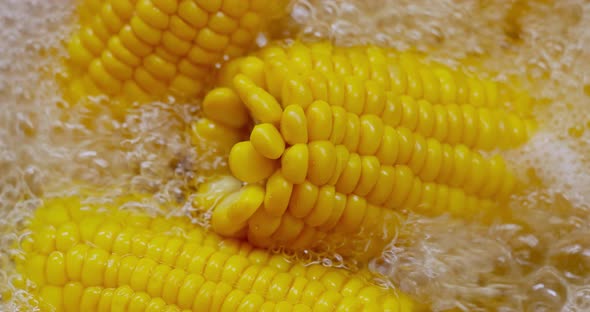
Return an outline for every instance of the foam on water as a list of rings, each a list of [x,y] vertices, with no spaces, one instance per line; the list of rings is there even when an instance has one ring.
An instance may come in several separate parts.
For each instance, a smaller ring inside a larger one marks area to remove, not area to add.
[[[371,43],[427,51],[432,58],[451,65],[468,62],[473,70],[501,80],[518,80],[542,104],[533,112],[540,122],[540,132],[523,148],[506,154],[512,166],[536,186],[512,201],[513,220],[509,223],[486,225],[467,223],[444,216],[435,219],[412,215],[381,259],[375,259],[371,267],[387,276],[386,284],[392,284],[430,303],[436,309],[523,311],[585,311],[590,304],[590,246],[586,239],[590,234],[590,174],[590,62],[590,3],[582,0],[490,1],[460,0],[294,0],[293,21],[284,23],[287,31],[276,36],[292,34],[304,38],[329,38],[341,45]],[[14,246],[22,235],[23,221],[36,207],[40,197],[72,192],[85,183],[108,187],[114,195],[131,190],[152,192],[156,201],[186,203],[190,182],[214,164],[204,162],[192,149],[185,128],[198,114],[195,103],[151,104],[134,110],[123,120],[116,120],[98,97],[92,108],[71,107],[62,101],[55,80],[60,73],[59,58],[65,54],[60,42],[75,28],[74,0],[2,0],[0,6],[0,212],[0,296],[12,287]],[[15,291],[7,302],[0,300],[0,311],[29,310],[26,293]],[[157,212],[153,205],[141,204],[142,209]],[[167,213],[181,214],[180,210]]]

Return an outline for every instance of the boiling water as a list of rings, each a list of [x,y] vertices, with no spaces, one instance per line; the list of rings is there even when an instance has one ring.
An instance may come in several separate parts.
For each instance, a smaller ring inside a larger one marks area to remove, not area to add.
[[[539,133],[523,148],[505,154],[509,161],[532,186],[524,195],[514,198],[509,207],[514,215],[514,223],[489,225],[469,224],[446,217],[430,218],[411,216],[383,256],[371,263],[371,268],[385,274],[388,283],[429,303],[433,310],[568,311],[590,311],[590,173],[590,83],[590,3],[582,0],[536,1],[510,0],[485,1],[465,0],[295,0],[292,7],[292,19],[283,23],[284,32],[272,36],[298,36],[304,38],[328,38],[341,45],[369,43],[426,51],[433,59],[452,65],[469,62],[475,71],[497,79],[516,78],[540,103],[534,112],[541,125]],[[23,234],[22,221],[33,212],[41,196],[53,196],[76,191],[81,185],[90,184],[107,189],[113,195],[131,190],[152,192],[156,202],[173,201],[185,206],[191,183],[201,173],[217,165],[199,160],[184,129],[198,114],[198,103],[151,104],[135,109],[123,120],[113,118],[100,97],[94,99],[96,107],[85,108],[71,107],[61,100],[56,82],[61,75],[59,60],[65,53],[60,43],[75,29],[74,0],[0,0],[0,201],[0,281],[0,311],[29,310],[26,292],[14,292],[8,297],[15,276],[11,258],[15,252],[14,245]],[[144,208],[153,213],[161,212],[146,203]],[[167,214],[185,214],[187,209],[178,209]]]

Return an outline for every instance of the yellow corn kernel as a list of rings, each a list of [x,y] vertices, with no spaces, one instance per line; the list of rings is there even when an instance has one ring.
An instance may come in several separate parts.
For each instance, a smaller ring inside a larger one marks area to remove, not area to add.
[[[310,87],[313,97],[314,98],[323,101],[328,101],[328,82],[325,76],[318,70],[313,72],[307,77],[306,82]]]
[[[247,47],[250,45],[254,38],[254,34],[253,34],[249,31],[245,29],[238,29],[232,34],[231,39],[230,38],[232,44],[243,47]]]
[[[362,159],[359,154],[353,153],[349,154],[348,161],[347,161],[341,174],[336,183],[336,188],[341,192],[345,194],[352,193],[358,184],[361,174]]]
[[[341,107],[337,106],[331,106],[332,114],[332,127],[330,137],[330,141],[335,144],[341,144],[343,141],[346,134],[347,117],[345,109]]]
[[[369,114],[371,115],[363,115],[360,119],[360,136],[358,150],[359,154],[364,155],[372,155],[376,154],[378,148],[380,147],[382,138],[384,133],[384,126],[382,120],[376,115]]]
[[[286,149],[281,159],[281,166],[283,174],[288,181],[295,184],[300,184],[304,182],[309,170],[309,149],[307,144],[296,144]]]
[[[400,150],[400,136],[398,136],[396,130],[391,127],[385,127],[383,133],[380,146],[375,154],[375,155],[383,165],[391,165],[397,163],[398,158],[398,154]]]
[[[352,113],[348,112],[347,111],[346,116],[347,121],[345,128],[345,135],[342,144],[346,146],[350,151],[357,151],[360,140],[361,133],[360,124],[360,120],[358,116]]]
[[[248,113],[240,99],[233,90],[226,88],[217,88],[207,94],[202,103],[204,114],[210,119],[216,121],[233,128],[240,128],[245,126],[248,122]]]
[[[218,33],[225,34],[229,34],[238,28],[238,22],[231,17],[222,12],[216,12],[209,20],[209,27],[214,31]]]
[[[163,12],[157,7],[149,0],[139,0],[136,5],[136,13],[139,18],[147,23],[151,26],[162,30],[168,28],[169,16],[164,12]]]
[[[191,97],[196,95],[196,94],[200,93],[203,88],[203,84],[199,80],[195,80],[182,74],[178,74],[170,83],[170,92],[176,96],[185,97]],[[162,94],[164,92],[159,92]]]
[[[178,66],[179,72],[185,75],[190,78],[200,80],[198,79],[203,79],[207,76],[207,71],[206,67],[195,65],[189,61],[186,58],[179,61]]]
[[[280,129],[282,137],[285,139],[285,142],[291,145],[300,144],[304,144],[308,142],[307,116],[301,106],[295,105],[290,105],[285,108],[282,114],[280,124]]]
[[[285,245],[296,240],[300,236],[304,230],[305,226],[304,222],[300,219],[293,216],[288,213],[282,216],[281,223],[276,231],[272,234],[270,244],[265,247],[270,247],[276,242],[280,245]]]
[[[335,147],[336,157],[335,170],[327,184],[335,185],[340,178],[348,162],[350,156],[350,152],[346,148],[346,147],[342,145],[338,145]]]
[[[369,62],[368,57],[364,49],[353,48],[347,50],[346,53],[350,62],[352,66],[352,74],[357,77],[361,78],[362,80],[366,80],[370,77],[369,68]]]
[[[124,23],[119,16],[115,13],[113,8],[111,4],[109,3],[108,3],[103,6],[101,11],[100,14],[101,19],[102,17],[103,22],[110,32],[111,33],[115,33],[119,31],[124,24]]]
[[[317,228],[321,231],[328,232],[334,228],[342,217],[343,213],[344,213],[347,201],[347,197],[343,194],[339,193],[335,193],[333,201],[334,202],[331,213],[327,220],[320,226]]]
[[[213,121],[206,118],[203,118],[191,124],[191,136],[193,145],[199,150],[207,148],[211,150],[211,147],[220,149],[222,153],[226,153],[230,151],[232,147],[243,139],[242,134],[234,129]],[[207,143],[207,147],[201,146],[203,143]]]
[[[379,176],[380,166],[378,159],[374,156],[366,156],[362,157],[361,164],[361,175],[358,184],[353,192],[358,195],[365,197],[368,193],[372,191],[376,184]]]
[[[118,59],[128,65],[133,67],[141,65],[141,59],[126,47],[119,36],[115,36],[109,39],[108,46],[108,51],[112,53]]]
[[[335,147],[330,141],[315,141],[308,144],[309,156],[309,162],[307,176],[310,181],[316,185],[320,186],[326,184],[332,176],[336,168],[336,152]]]
[[[147,23],[147,21],[143,20],[140,16],[136,15],[131,19],[130,24],[132,30],[139,40],[141,40],[147,44],[153,46],[157,45],[161,39],[162,31],[158,30]]]
[[[433,71],[425,68],[419,69],[419,74],[423,84],[424,98],[426,101],[435,103],[439,102],[440,96],[440,88],[441,90],[440,82]]]
[[[68,45],[68,51],[70,59],[75,66],[87,67],[94,57],[94,56],[84,45],[81,40],[80,36],[73,36]]]
[[[90,76],[95,84],[107,92],[112,94],[120,92],[122,88],[122,82],[114,77],[108,73],[100,59],[95,59],[90,65],[88,71]]]
[[[269,178],[266,184],[266,189],[264,201],[264,207],[266,212],[272,216],[281,216],[287,209],[292,192],[293,188],[293,184],[286,179],[280,171],[276,171],[274,175]]]
[[[307,107],[306,112],[308,131],[310,141],[315,141],[328,140],[331,134],[333,125],[332,115],[332,111],[328,103],[324,101],[314,101],[311,105]]]
[[[240,230],[240,225],[244,224],[261,206],[265,197],[264,189],[258,185],[248,185],[243,187],[240,191],[231,194],[222,200],[215,208],[212,220],[212,225],[218,233],[224,233],[224,235],[231,235],[225,233],[234,233]],[[225,228],[230,227],[229,230]]]
[[[163,95],[166,91],[166,86],[164,82],[158,80],[148,71],[145,68],[141,67],[135,70],[134,79],[138,86],[145,92],[149,94],[150,93],[154,94],[155,96],[159,96]]]
[[[245,75],[253,81],[256,85],[265,89],[266,83],[264,76],[264,63],[259,59],[255,57],[245,57],[239,61],[238,69],[239,73],[241,73]]]
[[[275,217],[267,213],[263,209],[259,209],[250,219],[248,222],[248,236],[249,240],[259,238],[270,237],[277,230],[281,223],[282,219],[281,217]]]
[[[283,107],[287,107],[292,105],[296,105],[300,106],[305,110],[313,101],[313,94],[311,89],[309,85],[298,76],[289,76],[284,78],[285,81],[282,87],[281,99]],[[267,82],[271,79],[267,77]]]
[[[218,52],[222,52],[226,47],[229,43],[229,37],[216,33],[208,28],[204,28],[199,31],[196,40],[196,42],[199,46],[204,47],[208,50]]]
[[[92,18],[88,18],[90,27],[93,31],[101,40],[105,41],[109,38],[110,32],[109,28],[114,29],[118,27],[107,27],[106,24],[106,19],[105,21],[99,13]],[[115,25],[118,26],[120,25]]]
[[[132,2],[128,0],[124,1],[121,1],[112,0],[108,1],[113,9],[114,12],[123,20],[129,20],[132,16],[134,7]]]
[[[344,107],[347,111],[356,115],[360,115],[365,109],[365,99],[366,93],[364,89],[364,83],[361,77],[353,76],[349,76],[344,78],[345,97],[344,102]]]
[[[251,133],[250,140],[252,144],[258,153],[267,158],[272,159],[277,159],[281,157],[285,149],[285,142],[276,127],[268,123],[263,124],[259,124],[254,127]]]
[[[122,80],[126,80],[132,78],[133,74],[133,69],[128,65],[124,63],[118,59],[109,51],[105,51],[101,56],[101,60],[104,65],[105,69],[110,73],[117,79]]]
[[[170,31],[164,31],[162,37],[162,44],[163,50],[172,55],[183,56],[187,54],[191,47],[190,42],[185,41]]]
[[[237,143],[232,149],[229,156],[229,166],[233,175],[240,180],[245,182],[252,183],[257,182],[270,177],[276,168],[276,162],[270,159],[266,158],[257,151],[251,142],[248,141]]]
[[[383,112],[385,108],[386,100],[386,93],[384,84],[377,81],[369,80],[365,82],[366,98],[366,103],[365,108],[362,114],[372,114],[380,116]]]
[[[95,56],[100,55],[101,52],[104,48],[104,42],[99,38],[97,36],[91,28],[87,28],[83,30],[85,31],[80,32],[80,39],[84,47]]]
[[[308,181],[306,181],[300,184],[296,184],[294,187],[289,206],[289,210],[292,215],[298,218],[302,218],[306,216],[312,209],[317,199],[319,192],[318,187]]]
[[[305,223],[313,227],[320,226],[327,222],[334,208],[335,202],[335,190],[334,186],[325,186],[318,190],[318,196],[314,206],[310,212],[305,218]]]
[[[153,54],[145,58],[143,64],[148,72],[154,76],[157,79],[161,81],[167,81],[173,78],[176,73],[176,69],[174,65],[158,56]]]
[[[179,56],[183,56],[186,52],[187,51],[182,51],[182,47],[179,47],[179,51],[171,52],[168,50],[172,49],[176,49],[173,47],[169,47],[170,44],[169,39],[171,38],[164,39],[164,35],[169,33],[167,32],[166,31],[163,35],[162,40],[162,46],[157,47],[155,50],[155,55],[156,55],[166,61],[172,63],[176,64],[179,60]]]
[[[263,89],[257,86],[246,76],[242,74],[238,74],[233,81],[233,82],[238,94],[251,113],[255,120],[262,122],[277,123],[281,120],[282,111],[281,107],[274,97],[273,97]]]

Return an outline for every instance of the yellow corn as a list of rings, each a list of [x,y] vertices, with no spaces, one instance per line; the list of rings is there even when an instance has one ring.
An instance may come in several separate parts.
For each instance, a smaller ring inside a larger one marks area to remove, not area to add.
[[[244,185],[210,194],[212,184],[224,186],[216,180],[231,181],[231,177],[221,175],[201,187],[195,203],[199,209],[213,209],[211,223],[214,230],[223,235],[245,237],[257,246],[284,246],[290,248],[315,248],[329,244],[345,255],[375,252],[395,234],[399,212],[412,210],[433,215],[449,212],[455,216],[489,218],[491,213],[516,190],[517,181],[500,156],[485,157],[477,151],[516,147],[526,141],[535,129],[535,122],[530,117],[531,99],[508,85],[482,79],[426,61],[418,55],[370,46],[366,47],[338,48],[326,43],[271,44],[250,56],[232,60],[221,68],[217,87],[206,98],[205,117],[234,129],[251,139],[233,145],[229,154],[229,169],[237,180],[227,185]],[[230,124],[229,115],[241,121],[247,113],[254,123],[253,129],[245,122]],[[350,244],[341,240],[348,235],[359,235],[364,244]]]
[[[514,90],[507,85],[479,79],[469,74],[450,69],[442,65],[425,61],[420,56],[372,46],[364,47],[335,47],[326,42],[307,44],[296,42],[290,45],[278,43],[260,50],[255,54],[265,62],[264,72],[270,93],[280,99],[285,92],[284,85],[289,84],[308,89],[315,96],[322,96],[330,98],[330,104],[342,106],[350,105],[354,112],[361,112],[366,103],[369,109],[371,101],[382,95],[383,90],[392,92],[397,95],[407,95],[417,100],[423,99],[433,104],[469,104],[476,107],[505,108],[521,113],[526,113],[530,108],[530,98],[520,90]],[[293,77],[283,73],[300,74],[299,83],[293,83]],[[228,82],[228,77],[221,77],[221,83]],[[308,78],[304,77],[314,72],[318,72],[324,75],[314,74]],[[226,71],[226,76],[235,74],[231,71]],[[328,79],[338,75],[338,80]],[[348,96],[340,96],[343,91]],[[367,101],[355,101],[361,99]]]
[[[458,71],[453,71],[441,65],[424,62],[418,56],[375,47],[339,48],[323,43],[306,45],[297,43],[287,47],[272,45],[257,52],[259,59],[252,56],[235,60],[221,71],[219,84],[238,87],[233,80],[240,76],[239,81],[255,82],[278,100],[284,108],[296,103],[304,109],[316,100],[323,100],[334,106],[343,107],[347,112],[357,115],[371,114],[380,116],[385,124],[394,127],[402,126],[428,137],[452,144],[463,144],[471,148],[486,149],[514,147],[526,141],[535,127],[535,122],[529,118],[531,100],[520,91],[496,82],[481,80]],[[257,71],[244,71],[252,62],[262,62]]]
[[[212,73],[215,64],[229,58],[242,55],[252,47],[258,34],[264,30],[268,21],[283,14],[287,1],[263,0],[248,1],[226,0],[114,0],[95,1],[87,0],[82,3],[80,18],[81,28],[68,43],[70,78],[67,83],[67,95],[73,102],[86,95],[106,94],[130,103],[162,98],[169,95],[187,98],[200,94]]]
[[[299,311],[412,311],[417,308],[405,294],[397,294],[370,284],[365,273],[354,274],[348,271],[289,260],[283,256],[254,248],[246,242],[221,238],[192,225],[184,218],[151,217],[117,209],[116,204],[89,207],[77,198],[63,198],[48,201],[38,209],[28,228],[33,233],[22,244],[22,252],[16,260],[18,270],[33,283],[29,290],[36,296],[43,311]]]

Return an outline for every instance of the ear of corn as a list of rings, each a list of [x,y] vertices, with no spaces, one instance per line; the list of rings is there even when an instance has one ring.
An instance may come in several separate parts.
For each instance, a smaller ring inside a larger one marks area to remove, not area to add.
[[[370,284],[363,273],[356,274],[315,264],[306,265],[253,247],[248,243],[223,238],[194,227],[184,218],[153,218],[144,215],[118,210],[116,206],[86,206],[75,197],[47,201],[36,213],[29,226],[32,235],[22,243],[22,252],[16,260],[17,268],[32,284],[30,289],[36,296],[42,311],[287,311],[414,311],[416,306],[405,295],[394,293]]]
[[[258,246],[282,246],[295,249],[334,246],[342,254],[367,255],[377,251],[395,235],[400,212],[414,211],[432,215],[450,213],[456,216],[489,220],[498,214],[498,207],[517,190],[517,180],[500,156],[485,157],[479,151],[512,148],[524,143],[535,129],[535,122],[530,117],[531,99],[509,85],[480,79],[470,74],[425,61],[421,56],[372,46],[366,47],[339,48],[323,42],[308,44],[297,42],[291,44],[273,43],[250,56],[232,60],[221,68],[217,88],[204,101],[211,113],[204,112],[206,117],[249,135],[250,139],[233,145],[229,154],[229,168],[234,177],[245,184],[240,190],[218,194],[217,204],[210,204],[199,197],[209,198],[207,183],[199,192],[195,204],[200,209],[213,209],[211,222],[214,230],[225,235],[243,237]],[[242,122],[233,126],[225,119],[233,115],[240,121],[246,113],[255,122],[252,129]],[[342,243],[341,237],[358,235],[363,243]],[[225,109],[225,116],[219,116],[213,106]]]
[[[213,66],[227,58],[242,55],[251,48],[260,32],[264,31],[268,21],[283,14],[287,1],[262,0],[250,1],[222,0],[209,1],[177,0],[105,0],[101,1],[84,1],[80,7],[80,30],[73,35],[68,44],[70,73],[66,83],[66,93],[71,101],[77,101],[83,96],[105,94],[129,103],[160,99],[170,94],[185,99],[200,94],[212,73]]]

